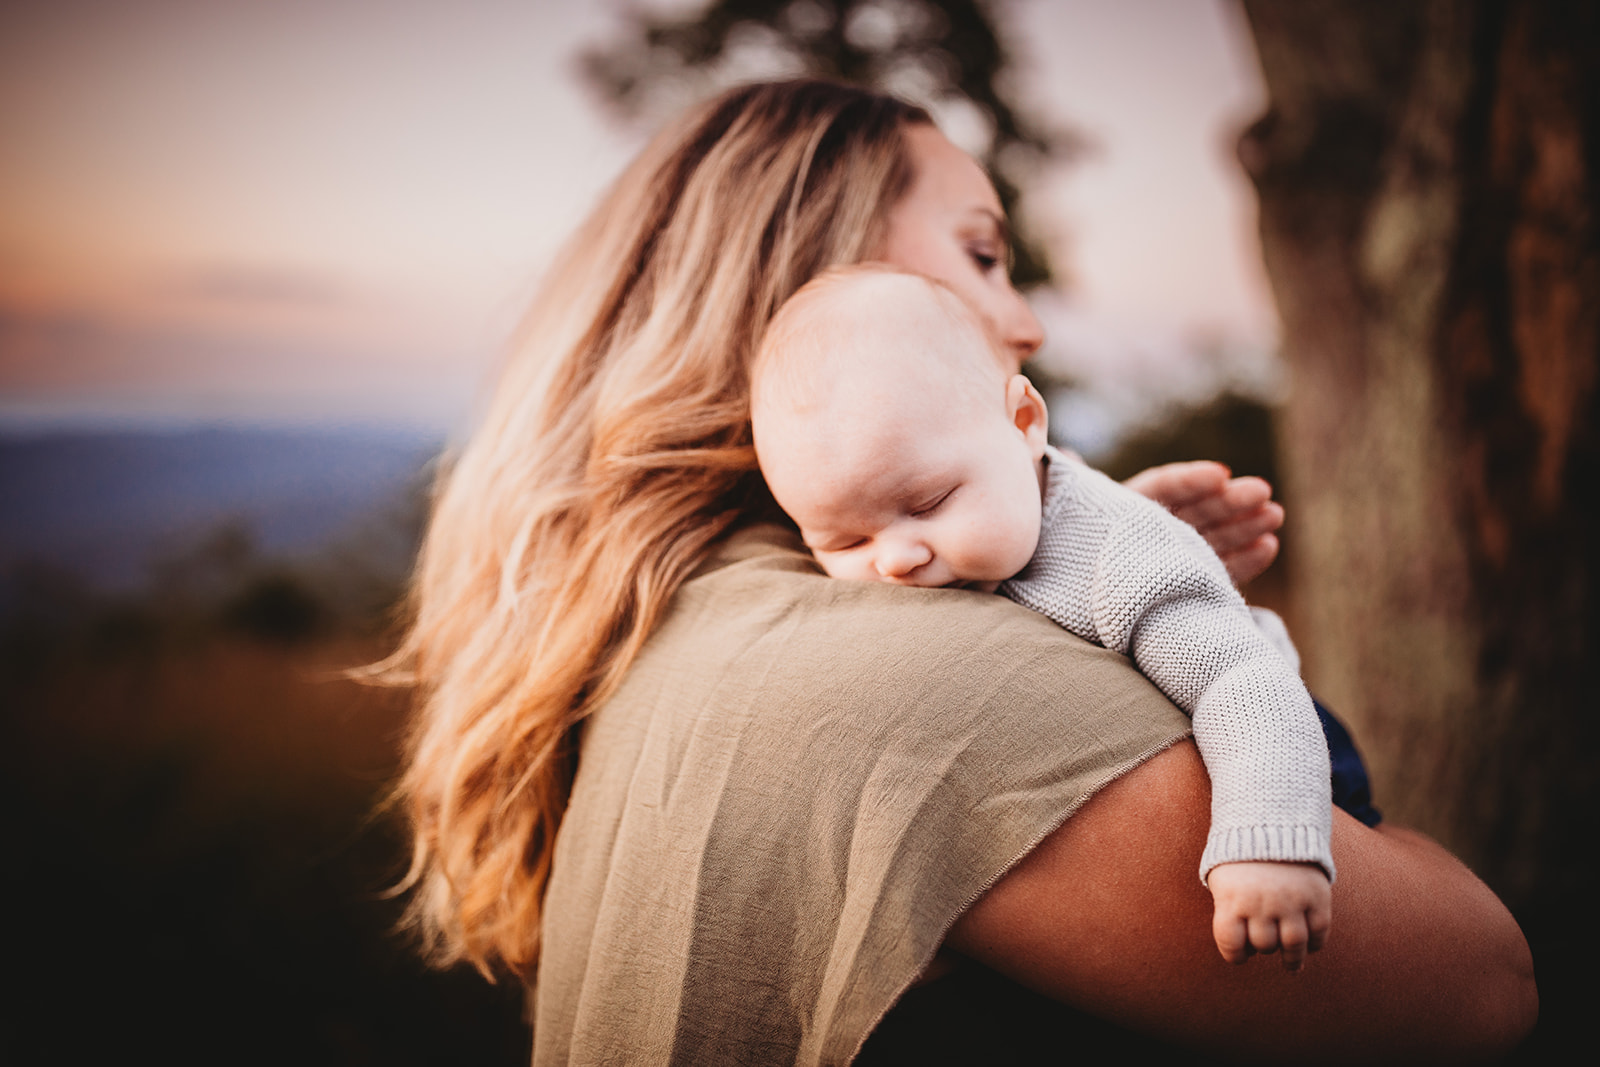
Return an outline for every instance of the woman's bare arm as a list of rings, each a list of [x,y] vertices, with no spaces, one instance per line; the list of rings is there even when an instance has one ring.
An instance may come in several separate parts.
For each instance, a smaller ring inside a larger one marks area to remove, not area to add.
[[[1139,1030],[1234,1058],[1466,1059],[1504,1052],[1528,1034],[1538,1013],[1531,958],[1518,926],[1494,894],[1448,853],[1418,834],[1377,834],[1336,811],[1332,846],[1339,874],[1333,897],[1333,928],[1325,949],[1309,959],[1302,974],[1289,974],[1272,958],[1231,966],[1220,959],[1211,940],[1211,900],[1195,874],[1209,823],[1209,781],[1192,743],[1167,750],[1105,788],[970,908],[952,928],[946,944],[1043,993]]]

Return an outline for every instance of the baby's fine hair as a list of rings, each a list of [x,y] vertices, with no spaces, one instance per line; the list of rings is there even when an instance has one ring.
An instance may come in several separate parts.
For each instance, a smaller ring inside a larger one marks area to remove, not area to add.
[[[752,405],[756,412],[771,404],[799,413],[818,406],[825,392],[824,386],[852,369],[846,361],[861,356],[860,336],[865,331],[886,330],[902,336],[929,326],[925,316],[937,315],[950,343],[928,344],[919,351],[918,358],[928,375],[940,375],[953,386],[982,390],[1008,378],[1007,362],[992,330],[974,307],[942,281],[879,262],[866,262],[830,268],[812,279],[783,304],[766,329],[752,365]],[[852,307],[848,298],[886,281],[891,291],[869,308]]]

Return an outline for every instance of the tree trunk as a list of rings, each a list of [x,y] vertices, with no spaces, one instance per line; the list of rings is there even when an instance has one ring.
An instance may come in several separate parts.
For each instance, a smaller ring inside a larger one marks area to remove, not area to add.
[[[1600,4],[1551,0],[1400,3],[1351,0],[1244,0],[1272,100],[1270,112],[1241,139],[1240,156],[1259,188],[1264,251],[1282,318],[1292,384],[1280,435],[1298,620],[1304,625],[1311,687],[1348,718],[1373,770],[1379,806],[1449,845],[1509,901],[1539,949],[1546,922],[1573,920],[1585,945],[1596,944],[1585,917],[1600,836],[1595,770],[1600,741],[1590,665],[1598,666],[1595,547],[1600,546],[1596,388],[1600,335]]]

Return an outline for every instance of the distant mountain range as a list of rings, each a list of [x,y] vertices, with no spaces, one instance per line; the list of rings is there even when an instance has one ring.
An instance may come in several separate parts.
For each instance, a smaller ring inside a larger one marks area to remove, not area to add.
[[[378,430],[297,430],[216,428],[166,432],[64,432],[0,435],[0,580],[28,560],[72,571],[92,587],[113,591],[135,589],[149,581],[151,563],[191,546],[230,522],[248,531],[257,550],[268,556],[294,557],[313,553],[387,508],[396,511],[422,484],[442,442],[419,433]]]

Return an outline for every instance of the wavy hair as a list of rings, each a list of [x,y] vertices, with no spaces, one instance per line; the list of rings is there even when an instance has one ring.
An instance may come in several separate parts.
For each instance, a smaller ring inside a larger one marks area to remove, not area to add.
[[[882,244],[887,213],[912,181],[902,130],[930,120],[923,110],[877,93],[818,80],[738,87],[699,107],[653,140],[574,234],[548,272],[482,426],[441,481],[409,595],[409,631],[377,676],[416,687],[416,710],[397,796],[412,824],[412,863],[401,887],[412,893],[407,917],[437,965],[468,961],[489,977],[504,969],[529,980],[537,967],[542,904],[556,835],[570,794],[581,721],[613,693],[679,585],[735,522],[764,499],[749,423],[749,363],[774,312],[798,288],[826,267],[865,260]]]

